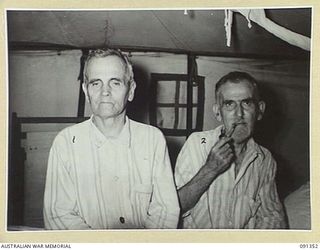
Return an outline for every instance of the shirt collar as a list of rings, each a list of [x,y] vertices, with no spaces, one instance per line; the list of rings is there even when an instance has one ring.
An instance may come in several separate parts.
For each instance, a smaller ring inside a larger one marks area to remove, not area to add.
[[[118,137],[116,138],[109,138],[104,135],[96,126],[93,122],[93,115],[91,115],[90,120],[90,134],[91,140],[95,143],[97,147],[101,147],[106,141],[112,142],[116,144],[120,144],[129,147],[131,146],[131,135],[130,124],[130,120],[126,115],[125,119],[125,123]]]
[[[265,157],[265,155],[259,145],[256,143],[255,142],[253,138],[250,138],[247,143],[246,146],[247,147],[246,150],[244,158],[242,161],[241,166],[238,173],[236,177],[235,183],[236,185],[245,174],[249,166],[257,166],[261,164]],[[256,164],[251,164],[252,162],[256,162]]]
[[[263,160],[265,157],[265,155],[260,146],[255,142],[253,138],[250,138],[247,143],[247,152],[250,154],[257,155],[261,157],[262,157]]]

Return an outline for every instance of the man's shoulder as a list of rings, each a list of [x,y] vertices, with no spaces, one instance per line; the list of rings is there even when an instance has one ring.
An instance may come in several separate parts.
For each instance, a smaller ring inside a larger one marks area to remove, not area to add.
[[[220,126],[216,128],[211,130],[201,131],[194,132],[189,136],[188,141],[191,142],[199,142],[202,144],[210,143],[211,141],[211,144],[216,141],[220,134]]]
[[[253,141],[254,143],[254,147],[255,145],[256,151],[257,151],[263,155],[265,159],[267,157],[272,157],[272,154],[269,149],[268,149],[255,141]]]
[[[91,119],[89,119],[82,122],[66,127],[59,132],[56,137],[56,140],[58,140],[61,138],[69,137],[70,135],[79,134],[83,135],[85,131],[88,131],[90,120]]]
[[[133,134],[145,136],[148,135],[145,133],[151,133],[159,136],[161,135],[162,137],[162,133],[160,129],[154,126],[147,124],[142,123],[131,119],[129,119],[130,123],[130,129]]]
[[[189,136],[191,137],[200,138],[204,137],[209,138],[215,137],[214,136],[216,133],[216,129],[211,130],[201,131],[194,132]]]
[[[271,152],[265,147],[259,144],[253,140],[254,145],[255,149],[253,152],[256,152],[259,160],[261,164],[261,166],[263,166],[267,165],[272,166],[276,164],[276,162]]]

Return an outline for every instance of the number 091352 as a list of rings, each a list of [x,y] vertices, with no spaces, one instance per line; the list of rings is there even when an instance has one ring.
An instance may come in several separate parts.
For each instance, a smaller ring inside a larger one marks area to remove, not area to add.
[[[318,244],[314,243],[302,243],[298,246],[302,249],[318,249]]]

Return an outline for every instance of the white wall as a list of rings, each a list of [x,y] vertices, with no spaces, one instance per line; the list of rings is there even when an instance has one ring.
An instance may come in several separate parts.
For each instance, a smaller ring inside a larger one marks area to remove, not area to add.
[[[43,117],[50,116],[77,116],[79,86],[78,77],[80,66],[80,61],[81,51],[63,51],[59,56],[57,52],[43,51],[34,51],[30,52],[24,51],[10,51],[9,56],[9,84],[10,106],[12,112],[17,112],[18,116],[24,117],[37,116]]]

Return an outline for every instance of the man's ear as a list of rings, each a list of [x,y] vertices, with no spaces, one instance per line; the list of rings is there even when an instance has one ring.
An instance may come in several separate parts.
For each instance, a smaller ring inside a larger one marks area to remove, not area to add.
[[[265,111],[266,105],[264,101],[259,101],[258,106],[258,114],[257,119],[258,121],[261,120]]]
[[[131,80],[130,87],[128,95],[128,101],[130,101],[130,102],[134,99],[134,95],[136,87],[136,82],[133,80],[132,82]]]
[[[219,105],[215,103],[213,106],[213,111],[216,119],[220,122],[222,121],[220,110]]]
[[[86,100],[89,104],[90,103],[90,99],[89,99],[87,87],[85,82],[83,82],[82,85],[82,89],[85,95]]]

